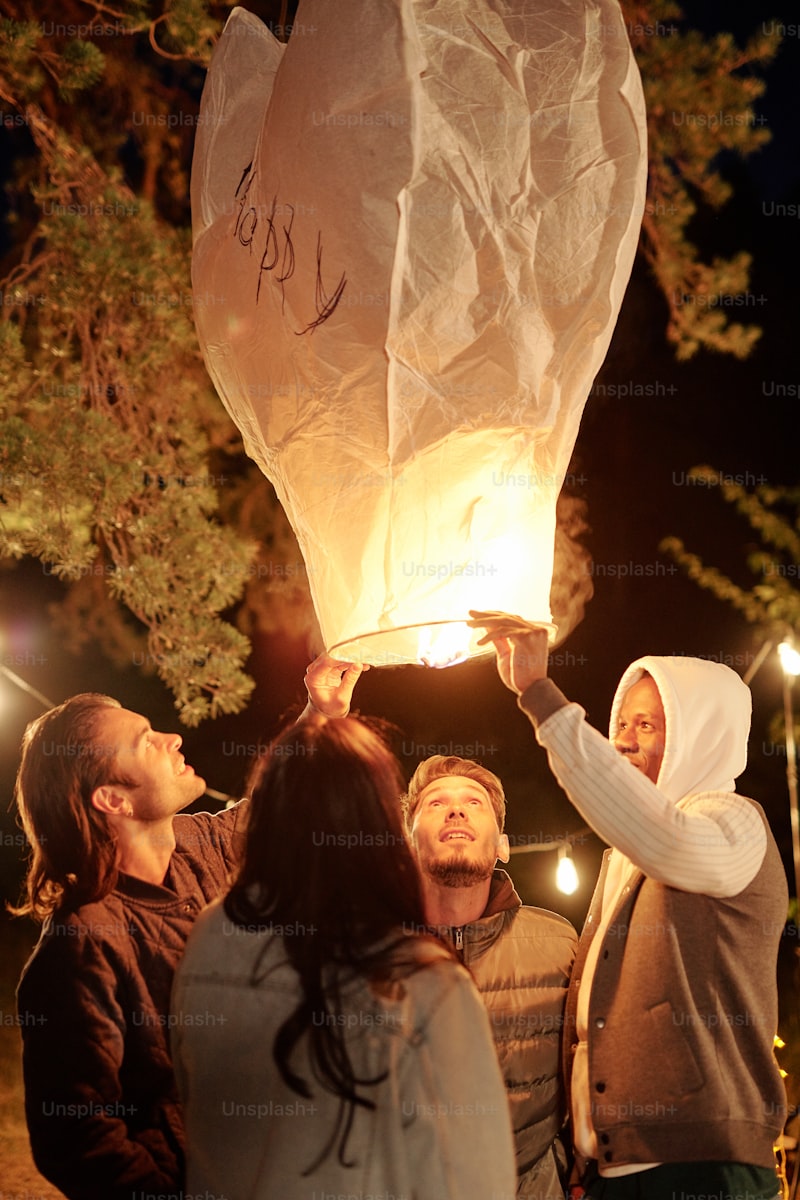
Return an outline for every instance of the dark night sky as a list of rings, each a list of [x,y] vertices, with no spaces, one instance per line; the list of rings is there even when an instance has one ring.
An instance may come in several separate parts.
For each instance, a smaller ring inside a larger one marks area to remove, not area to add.
[[[678,364],[664,343],[665,308],[641,264],[637,263],[607,361],[588,400],[571,471],[582,476],[591,530],[586,540],[595,562],[595,593],[583,621],[556,653],[551,675],[569,696],[583,704],[592,723],[605,731],[611,695],[624,666],[642,653],[694,654],[723,660],[743,672],[758,648],[750,630],[734,613],[690,582],[657,549],[662,537],[673,533],[710,561],[749,582],[743,559],[753,533],[712,490],[687,486],[686,471],[705,462],[747,483],[797,484],[796,436],[798,221],[775,213],[778,204],[798,205],[800,172],[794,98],[800,56],[796,23],[768,77],[768,91],[758,107],[774,137],[771,144],[746,163],[725,163],[736,196],[722,213],[704,218],[701,243],[705,254],[750,249],[756,258],[750,291],[755,299],[743,315],[765,329],[756,351],[746,363],[702,352],[688,364]],[[511,839],[545,842],[580,829],[583,824],[551,777],[530,730],[488,660],[437,672],[413,667],[370,672],[358,686],[360,709],[386,717],[398,726],[397,747],[409,772],[432,744],[469,748],[507,783]],[[49,628],[45,604],[59,594],[58,584],[35,564],[0,574],[0,625],[7,640],[7,664],[56,702],[77,691],[104,690],[148,715],[156,728],[178,728],[170,697],[156,680],[142,680],[136,670],[116,671],[92,651],[78,659],[66,654]],[[241,747],[267,740],[278,729],[282,713],[303,699],[302,678],[309,651],[303,643],[271,637],[258,640],[250,666],[258,686],[247,712],[185,733],[186,756],[215,789],[237,793],[246,775],[247,757]],[[765,804],[789,872],[791,857],[784,755],[767,737],[766,724],[781,703],[780,673],[774,656],[761,668],[753,684],[754,720],[750,767],[738,786]],[[574,850],[583,885],[574,898],[563,898],[554,889],[555,854],[526,853],[512,859],[511,870],[524,900],[560,910],[580,925],[587,906],[602,846],[589,835]],[[19,741],[25,724],[40,711],[34,700],[0,680],[3,719],[0,765],[1,792],[10,799]],[[740,39],[770,22],[759,3],[688,2],[683,7],[688,21],[706,32],[730,28]],[[1,867],[5,896],[15,899],[23,855],[11,813],[3,802]],[[626,384],[650,386],[650,395],[623,395]],[[777,396],[783,384],[794,386],[794,397]]]

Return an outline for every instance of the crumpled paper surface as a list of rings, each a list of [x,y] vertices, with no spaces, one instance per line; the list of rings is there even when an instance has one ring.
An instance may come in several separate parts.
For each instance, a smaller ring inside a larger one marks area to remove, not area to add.
[[[298,537],[326,647],[343,656],[379,664],[426,659],[419,642],[455,621],[469,644],[451,658],[477,652],[478,633],[463,626],[470,608],[518,612],[527,620],[548,623],[556,503],[588,393],[608,347],[636,250],[645,194],[646,132],[641,86],[617,0],[525,0],[504,16],[485,0],[301,1],[288,45],[283,46],[253,14],[234,8],[214,54],[204,90],[192,172],[193,272],[196,323],[208,370],[252,457],[272,482]]]

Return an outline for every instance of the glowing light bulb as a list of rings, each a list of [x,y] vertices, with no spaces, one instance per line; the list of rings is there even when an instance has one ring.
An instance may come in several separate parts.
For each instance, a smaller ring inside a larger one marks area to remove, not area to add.
[[[565,846],[559,850],[559,854],[556,875],[556,883],[558,888],[563,894],[571,895],[578,889],[579,881],[576,869],[569,847]]]
[[[785,640],[778,645],[778,652],[782,668],[785,674],[794,678],[800,675],[800,654],[790,640]]]

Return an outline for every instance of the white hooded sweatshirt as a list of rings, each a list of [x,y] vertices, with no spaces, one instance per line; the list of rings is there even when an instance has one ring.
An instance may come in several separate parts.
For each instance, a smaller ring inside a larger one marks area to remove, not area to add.
[[[645,656],[632,664],[623,675],[612,704],[609,741],[586,723],[584,709],[567,701],[551,681],[543,680],[530,687],[519,703],[537,726],[537,740],[547,749],[551,768],[575,805],[600,838],[618,850],[649,877],[682,890],[718,897],[736,895],[755,877],[766,851],[766,832],[758,811],[748,799],[734,793],[734,781],[746,766],[751,707],[750,691],[735,672],[719,662],[694,658]],[[623,696],[647,672],[653,677],[663,701],[666,727],[665,750],[656,786],[613,748]]]
[[[583,708],[567,701],[550,680],[535,682],[520,699],[520,706],[535,724],[538,742],[547,750],[550,766],[569,798],[598,836],[614,848],[608,864],[599,925],[583,965],[576,1012],[577,1049],[572,1072],[573,1134],[577,1148],[587,1157],[599,1157],[589,1098],[587,1033],[589,998],[596,964],[608,923],[629,880],[640,871],[657,882],[684,891],[721,899],[738,895],[754,880],[764,860],[768,837],[760,809],[748,799],[734,793],[734,781],[746,766],[751,709],[750,691],[735,672],[718,662],[693,658],[648,656],[635,661],[623,674],[612,704],[609,741],[586,723]],[[664,751],[656,785],[613,747],[625,693],[647,673],[653,678],[661,697],[665,719]],[[639,1162],[635,1165],[602,1169],[605,1175],[623,1174],[657,1165]]]

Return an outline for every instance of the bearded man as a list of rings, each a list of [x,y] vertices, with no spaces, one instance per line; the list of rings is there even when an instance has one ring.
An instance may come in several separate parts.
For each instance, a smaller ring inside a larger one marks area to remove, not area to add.
[[[440,936],[453,944],[470,970],[486,1006],[507,1091],[516,1149],[519,1200],[562,1200],[565,1154],[558,1135],[564,1121],[565,1103],[559,1064],[564,1005],[577,937],[569,921],[553,912],[523,905],[506,871],[496,868],[496,860],[509,861],[509,843],[503,831],[506,805],[502,783],[492,772],[472,760],[438,755],[421,762],[411,780],[403,805],[406,828],[421,871],[427,920]]]

